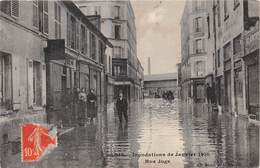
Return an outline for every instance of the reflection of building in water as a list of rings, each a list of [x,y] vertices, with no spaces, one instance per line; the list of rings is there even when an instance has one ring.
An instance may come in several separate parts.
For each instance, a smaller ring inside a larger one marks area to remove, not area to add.
[[[202,104],[189,104],[186,102],[181,104],[179,113],[180,117],[180,124],[183,128],[184,150],[184,152],[190,153],[189,152],[195,153],[204,152],[211,154],[206,157],[185,157],[185,160],[188,167],[193,167],[201,163],[211,164],[219,166],[230,167],[234,166],[243,167],[255,167],[259,165],[259,128],[248,124],[247,120],[240,119],[225,115],[218,115],[212,111],[208,111],[208,107]]]
[[[175,73],[170,73],[166,74],[160,74],[148,75],[144,76],[144,93],[146,97],[153,97],[157,96],[162,97],[163,92],[170,91],[177,94],[176,89],[177,91],[177,74]]]

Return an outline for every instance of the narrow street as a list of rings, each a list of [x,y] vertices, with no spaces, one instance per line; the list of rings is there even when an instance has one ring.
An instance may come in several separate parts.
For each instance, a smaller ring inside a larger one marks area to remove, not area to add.
[[[20,167],[43,168],[74,168],[105,167],[109,168],[113,167],[117,168],[124,167],[142,168],[155,167],[167,167],[171,168],[176,167],[231,167],[235,165],[238,167],[257,167],[259,155],[258,149],[259,135],[259,127],[250,124],[245,120],[239,118],[235,118],[225,114],[219,115],[215,112],[210,111],[208,106],[204,104],[181,103],[176,100],[172,103],[167,102],[160,99],[146,99],[142,102],[131,106],[131,111],[129,115],[129,123],[119,127],[119,121],[112,108],[108,110],[108,116],[99,114],[99,120],[93,123],[89,123],[84,127],[77,127],[72,131],[63,135],[59,138],[58,147],[44,157],[40,162],[28,163],[20,163],[20,153],[12,156],[12,151],[1,150],[1,168],[16,168]],[[154,159],[156,163],[153,163]]]

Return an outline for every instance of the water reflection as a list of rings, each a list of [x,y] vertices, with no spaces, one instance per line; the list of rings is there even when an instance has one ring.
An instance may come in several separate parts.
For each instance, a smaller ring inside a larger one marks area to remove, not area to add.
[[[187,152],[194,151],[197,153],[207,153],[210,155],[206,157],[192,157],[194,158],[186,157],[185,160],[185,167],[204,166],[233,167],[258,167],[259,163],[258,159],[259,157],[259,128],[255,126],[248,123],[246,119],[236,118],[226,114],[220,115],[204,104],[180,103],[179,109],[180,119],[180,124],[183,129],[184,145],[184,151]]]
[[[93,123],[89,123],[84,127],[79,127],[59,138],[58,148],[38,162],[30,163],[20,163],[20,153],[11,151],[13,148],[11,139],[5,140],[1,146],[0,156],[1,168],[16,168],[21,167],[28,168],[51,168],[49,167],[66,168],[105,167],[110,168],[131,167],[135,168],[166,167],[237,167],[257,167],[259,164],[259,128],[248,123],[247,120],[232,117],[224,114],[220,115],[205,104],[196,104],[175,101],[171,103],[158,99],[148,99],[142,102],[131,105],[131,111],[129,114],[129,122],[120,126],[116,112],[112,109],[108,109],[107,113],[98,113],[98,119]],[[164,157],[158,156],[149,157],[137,156],[145,153],[150,154],[167,154]],[[156,161],[156,163],[149,163],[148,161]],[[160,160],[165,162],[158,163]]]

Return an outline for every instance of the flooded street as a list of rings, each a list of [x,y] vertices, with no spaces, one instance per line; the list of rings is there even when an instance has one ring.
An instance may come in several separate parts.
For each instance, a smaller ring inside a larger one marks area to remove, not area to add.
[[[1,168],[31,167],[32,168],[76,168],[103,167],[112,168],[131,167],[135,168],[166,167],[225,167],[258,167],[259,163],[259,127],[249,124],[246,119],[235,118],[225,114],[219,115],[204,104],[183,103],[175,101],[171,103],[158,99],[145,99],[144,101],[131,106],[131,110],[128,124],[120,125],[117,117],[112,109],[108,109],[107,114],[99,114],[99,120],[93,123],[89,123],[84,127],[77,127],[72,131],[63,135],[59,139],[59,143],[57,148],[43,158],[40,162],[30,163],[20,163],[20,153],[15,154],[10,150],[5,150],[3,145],[1,149]]]

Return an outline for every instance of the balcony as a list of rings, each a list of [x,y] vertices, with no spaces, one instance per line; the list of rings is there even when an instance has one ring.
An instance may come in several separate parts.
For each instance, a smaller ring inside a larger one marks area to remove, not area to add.
[[[245,32],[245,56],[257,50],[258,48],[259,50],[259,36],[260,38],[259,33],[260,33],[259,28],[259,21],[254,28],[253,26],[249,31]]]

